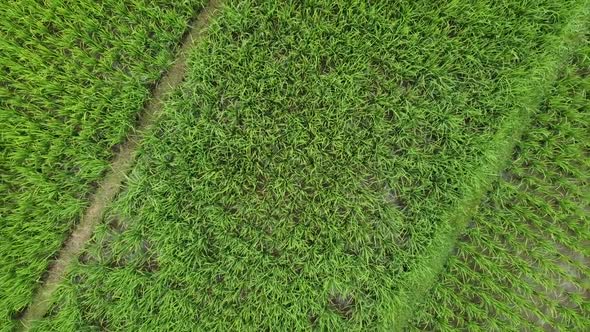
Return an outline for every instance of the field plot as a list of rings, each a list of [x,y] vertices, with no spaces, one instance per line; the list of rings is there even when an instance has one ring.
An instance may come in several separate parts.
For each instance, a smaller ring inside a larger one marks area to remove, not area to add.
[[[566,67],[551,94],[534,118],[533,126],[515,152],[512,163],[488,194],[466,233],[458,244],[455,256],[450,259],[447,270],[435,288],[432,296],[418,312],[412,326],[417,330],[441,331],[462,329],[488,331],[512,330],[581,331],[590,326],[590,232],[589,226],[590,170],[590,100],[588,94],[590,90],[590,49],[587,45],[574,59],[572,65]],[[588,45],[588,39],[579,42]]]
[[[188,78],[167,106],[165,118],[147,139],[126,189],[99,228],[91,244],[60,289],[54,307],[36,327],[40,330],[126,329],[141,330],[281,330],[306,329],[357,330],[398,328],[403,322],[405,276],[416,268],[435,233],[456,226],[447,216],[464,200],[476,179],[492,175],[477,173],[482,165],[497,157],[497,135],[505,121],[524,109],[537,108],[547,81],[531,87],[530,73],[548,66],[547,80],[560,59],[548,57],[562,28],[568,23],[580,2],[538,1],[523,4],[516,1],[473,1],[469,5],[452,2],[434,4],[430,1],[375,1],[369,5],[362,1],[310,1],[301,6],[300,2],[228,1],[192,55]]]
[[[186,29],[188,21],[195,14],[201,1],[100,1],[23,1],[5,1],[0,4],[0,136],[1,153],[0,216],[0,330],[10,329],[12,319],[17,318],[26,307],[50,261],[87,204],[87,197],[93,190],[93,184],[102,176],[114,152],[130,130],[150,93],[150,87],[173,59],[174,49]]]

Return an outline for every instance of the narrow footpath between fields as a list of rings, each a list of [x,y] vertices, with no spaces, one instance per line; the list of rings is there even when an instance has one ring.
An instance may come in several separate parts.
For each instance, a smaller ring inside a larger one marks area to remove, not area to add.
[[[171,91],[182,82],[186,69],[187,56],[191,47],[199,41],[212,17],[221,4],[220,0],[211,0],[199,13],[183,39],[175,61],[154,88],[152,95],[139,118],[138,124],[127,140],[121,147],[112,162],[110,170],[98,186],[97,191],[90,197],[90,204],[84,213],[80,222],[66,240],[56,259],[50,266],[43,284],[38,290],[31,304],[24,314],[20,321],[22,330],[27,331],[33,321],[42,318],[47,311],[51,304],[51,296],[63,278],[71,262],[77,258],[92,235],[94,228],[100,220],[109,204],[119,192],[126,177],[134,162],[135,153],[145,133],[149,131],[157,120],[163,108],[164,101]]]

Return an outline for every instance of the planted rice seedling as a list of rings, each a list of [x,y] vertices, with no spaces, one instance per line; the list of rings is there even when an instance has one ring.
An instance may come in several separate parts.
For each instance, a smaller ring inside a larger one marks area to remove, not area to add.
[[[532,124],[514,153],[511,164],[501,175],[489,192],[449,261],[446,270],[434,288],[432,294],[417,312],[412,323],[413,330],[449,331],[466,328],[471,331],[528,330],[581,331],[590,326],[590,290],[589,247],[590,239],[588,207],[589,197],[590,162],[588,158],[590,125],[588,92],[590,88],[590,51],[587,36],[579,41],[585,47],[574,56],[571,64],[565,67],[546,101],[534,116]]]
[[[97,182],[109,166],[109,161],[135,124],[138,115],[150,94],[150,89],[173,59],[174,49],[201,1],[76,1],[23,1],[4,1],[0,6],[0,141],[1,150],[0,219],[0,330],[9,330],[29,304],[48,267],[73,225],[77,223]]]
[[[437,272],[423,273],[436,234],[460,227],[455,211],[469,209],[486,183],[516,137],[504,133],[525,123],[529,111],[538,107],[570,45],[562,42],[574,34],[585,2],[539,1],[524,3],[513,1],[475,1],[470,3],[414,1],[387,2],[337,1],[288,2],[279,6],[272,1],[228,1],[209,28],[206,37],[193,51],[186,80],[167,104],[164,117],[143,143],[138,162],[131,174],[125,191],[112,206],[88,247],[57,292],[51,311],[35,326],[39,330],[121,329],[146,330],[306,330],[378,330],[402,328],[417,297],[422,296]]]

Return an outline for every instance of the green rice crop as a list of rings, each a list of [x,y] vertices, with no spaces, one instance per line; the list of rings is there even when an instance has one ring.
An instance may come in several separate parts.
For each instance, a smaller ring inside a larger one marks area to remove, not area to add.
[[[165,116],[146,140],[125,190],[109,212],[89,246],[58,291],[52,311],[36,326],[40,330],[276,330],[387,330],[404,325],[409,287],[422,279],[407,280],[422,263],[434,236],[459,224],[451,217],[487,174],[481,174],[482,166],[495,161],[505,122],[536,106],[562,58],[552,57],[564,27],[575,16],[581,1],[441,1],[285,1],[228,1],[191,55],[188,78],[167,105]]]
[[[0,174],[0,330],[9,329],[12,322],[27,306],[50,261],[87,204],[87,197],[108,166],[109,160],[134,124],[138,113],[150,94],[150,88],[173,58],[174,49],[201,0],[179,1],[64,1],[60,0],[44,1],[17,0],[0,3]]]
[[[590,48],[587,37],[578,41],[584,47],[563,71],[549,96],[535,116],[531,128],[516,149],[511,164],[494,184],[458,245],[454,256],[449,260],[447,268],[428,299],[418,311],[412,325],[415,330],[453,331],[458,329],[473,331],[523,331],[527,330],[564,331],[583,331],[590,326],[590,217],[589,213],[590,191],[590,113]]]

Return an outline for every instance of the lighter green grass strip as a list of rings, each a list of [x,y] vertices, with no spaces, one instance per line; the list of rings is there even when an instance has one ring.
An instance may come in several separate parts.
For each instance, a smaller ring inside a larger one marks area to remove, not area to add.
[[[549,43],[548,51],[544,54],[542,62],[546,65],[534,69],[529,76],[521,81],[523,87],[514,93],[515,100],[521,101],[522,108],[514,111],[504,122],[490,144],[490,152],[479,167],[474,173],[480,175],[473,178],[464,197],[445,218],[453,221],[447,228],[439,230],[432,240],[424,257],[413,270],[408,273],[402,282],[403,286],[398,297],[398,304],[393,315],[395,330],[403,330],[414,312],[415,304],[419,302],[428,291],[437,279],[459,236],[465,228],[470,218],[476,210],[486,191],[507,163],[516,144],[530,123],[531,115],[538,107],[556,79],[560,68],[576,46],[576,41],[583,32],[590,17],[590,1],[584,1],[558,36],[554,36]]]
[[[46,279],[35,295],[31,304],[25,312],[20,321],[20,330],[29,331],[33,322],[43,317],[53,302],[52,295],[62,280],[70,265],[79,255],[90,238],[97,224],[101,219],[106,209],[120,190],[127,174],[133,165],[136,153],[144,135],[148,133],[162,112],[165,99],[182,81],[186,71],[187,56],[191,47],[195,45],[202,36],[215,11],[220,7],[220,0],[212,0],[201,10],[183,39],[175,61],[159,81],[153,91],[152,96],[145,106],[137,125],[117,154],[110,166],[110,170],[101,182],[97,190],[90,198],[90,204],[84,213],[79,223],[72,232],[48,270]]]

